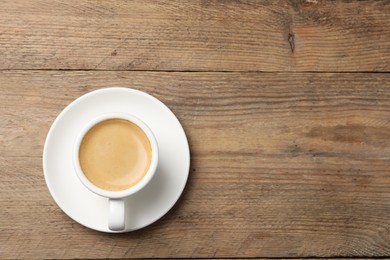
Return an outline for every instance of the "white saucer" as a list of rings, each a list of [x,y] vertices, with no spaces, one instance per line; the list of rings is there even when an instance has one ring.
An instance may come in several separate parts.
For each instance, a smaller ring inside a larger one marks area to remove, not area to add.
[[[149,225],[156,221],[168,212],[179,198],[185,186],[189,174],[190,156],[188,142],[182,126],[170,109],[157,99],[141,91],[125,88],[106,88],[91,92],[75,100],[62,111],[53,124],[46,139],[43,155],[43,166],[46,183],[52,196],[60,208],[70,217],[77,222],[89,228],[100,231],[116,233],[108,229],[108,200],[91,192],[81,184],[74,171],[72,163],[72,149],[76,136],[86,123],[92,119],[104,113],[121,112],[132,114],[142,119],[153,131],[157,140],[159,148],[159,164],[156,174],[150,183],[141,191],[127,198],[126,203],[127,213],[126,228],[123,232],[133,231]]]

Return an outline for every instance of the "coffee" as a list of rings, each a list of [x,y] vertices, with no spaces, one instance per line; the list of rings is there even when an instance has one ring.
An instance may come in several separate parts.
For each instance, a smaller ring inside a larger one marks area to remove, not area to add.
[[[84,137],[80,145],[79,152],[79,159],[81,168],[84,174],[91,183],[102,189],[110,191],[118,191],[127,189],[135,185],[144,177],[148,170],[151,163],[152,155],[152,150],[150,142],[147,136],[141,128],[135,124],[127,120],[119,119],[108,119],[97,124],[90,129]]]

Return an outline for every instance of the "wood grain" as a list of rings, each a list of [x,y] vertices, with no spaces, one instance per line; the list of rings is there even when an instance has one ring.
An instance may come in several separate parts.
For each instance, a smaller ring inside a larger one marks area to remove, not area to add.
[[[209,71],[325,71],[329,72],[374,71],[390,71],[390,4],[389,0],[375,1],[275,0],[245,1],[231,0],[200,0],[182,1],[178,0],[160,1],[145,0],[125,1],[121,0],[103,1],[75,0],[59,1],[43,0],[32,1],[24,0],[1,0],[0,17],[0,69],[63,69],[138,70]]]
[[[80,258],[203,257],[312,257],[359,256],[376,257],[390,255],[390,74],[371,73],[193,73],[62,71],[1,71],[0,79],[0,258]],[[147,91],[167,104],[180,119],[189,138],[192,156],[190,179],[182,197],[176,206],[162,220],[142,230],[127,234],[113,235],[96,232],[83,227],[71,220],[55,205],[45,185],[42,170],[42,147],[49,127],[60,111],[72,100],[87,92],[105,86],[127,86]]]

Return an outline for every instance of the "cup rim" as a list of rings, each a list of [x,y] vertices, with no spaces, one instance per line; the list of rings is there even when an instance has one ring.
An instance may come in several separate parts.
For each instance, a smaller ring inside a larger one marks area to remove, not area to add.
[[[96,194],[105,197],[113,199],[119,199],[124,198],[133,194],[137,192],[146,186],[150,181],[154,175],[156,171],[158,162],[158,147],[156,139],[152,131],[142,120],[135,116],[130,114],[124,113],[108,113],[101,115],[92,120],[88,122],[80,132],[75,141],[73,149],[73,163],[76,174],[78,178],[85,187]],[[93,184],[84,174],[81,168],[79,158],[79,149],[82,141],[87,132],[93,127],[97,124],[101,122],[110,119],[123,119],[131,122],[135,124],[142,129],[148,138],[150,142],[152,150],[152,157],[150,165],[148,170],[143,178],[136,184],[127,189],[118,191],[111,191],[105,190]]]

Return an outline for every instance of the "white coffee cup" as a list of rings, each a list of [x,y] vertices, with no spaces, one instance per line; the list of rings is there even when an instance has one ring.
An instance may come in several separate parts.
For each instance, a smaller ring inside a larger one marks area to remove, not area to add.
[[[157,142],[150,128],[140,119],[132,115],[123,113],[111,113],[102,115],[89,122],[81,131],[75,141],[73,153],[73,162],[75,171],[82,184],[91,191],[98,195],[108,198],[109,202],[108,217],[108,226],[111,231],[120,231],[125,229],[125,222],[126,218],[125,213],[125,198],[139,191],[143,188],[150,182],[156,171],[158,162],[158,147]],[[115,191],[111,191],[105,190],[96,186],[88,180],[88,179],[84,174],[81,168],[79,158],[79,151],[81,143],[84,137],[92,127],[101,122],[110,119],[122,119],[127,120],[141,128],[146,135],[150,142],[152,150],[152,155],[149,168],[143,178],[133,186],[125,190]]]

